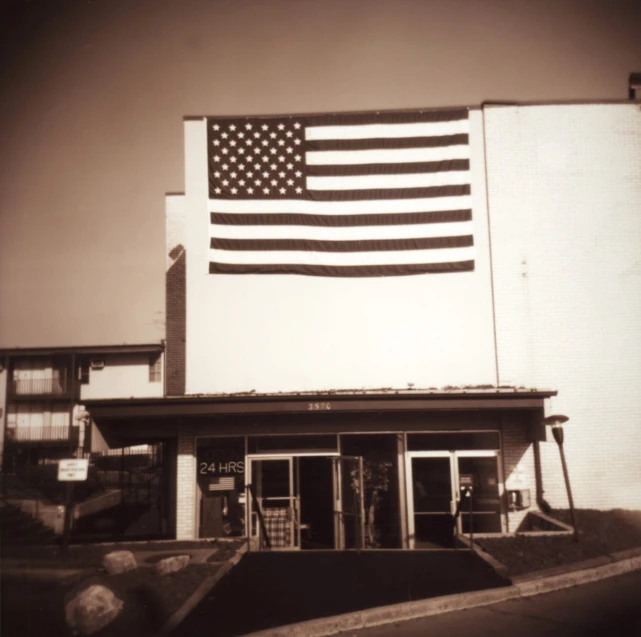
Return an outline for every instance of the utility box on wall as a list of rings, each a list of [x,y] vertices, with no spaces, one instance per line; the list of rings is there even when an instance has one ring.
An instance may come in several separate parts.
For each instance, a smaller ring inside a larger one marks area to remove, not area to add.
[[[521,510],[529,508],[531,507],[530,489],[512,489],[507,491],[509,508],[511,510]]]

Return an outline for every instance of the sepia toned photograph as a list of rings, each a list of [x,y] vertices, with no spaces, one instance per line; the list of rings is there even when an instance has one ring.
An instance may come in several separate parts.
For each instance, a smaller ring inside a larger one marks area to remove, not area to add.
[[[0,634],[4,637],[452,637],[639,637],[641,628],[641,0],[0,0]]]

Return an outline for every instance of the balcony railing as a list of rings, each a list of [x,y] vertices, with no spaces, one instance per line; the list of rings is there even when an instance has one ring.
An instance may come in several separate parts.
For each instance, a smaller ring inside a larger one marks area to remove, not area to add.
[[[30,379],[12,379],[10,386],[10,392],[12,396],[48,396],[65,395],[70,392],[70,384],[63,379],[51,377],[52,378]]]
[[[32,444],[55,443],[68,443],[71,437],[73,444],[77,445],[79,438],[79,428],[66,426],[47,426],[42,427],[7,427],[6,432],[7,442]]]

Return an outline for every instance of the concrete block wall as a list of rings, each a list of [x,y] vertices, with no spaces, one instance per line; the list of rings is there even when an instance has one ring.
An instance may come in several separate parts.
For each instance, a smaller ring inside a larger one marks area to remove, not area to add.
[[[196,539],[196,471],[197,467],[196,458],[196,442],[194,436],[178,436],[176,482],[176,540]]]
[[[563,413],[571,418],[566,427],[566,454],[577,507],[591,508],[641,508],[641,393],[638,388],[641,377],[641,214],[641,108],[635,103],[489,107],[484,110],[499,375],[499,383],[559,390],[558,396],[547,402],[546,414]],[[555,443],[541,443],[545,496],[552,506],[567,507],[567,497]]]

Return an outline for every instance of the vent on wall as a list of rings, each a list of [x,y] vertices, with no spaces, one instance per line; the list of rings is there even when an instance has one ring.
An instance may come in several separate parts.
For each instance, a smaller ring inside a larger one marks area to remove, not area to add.
[[[105,367],[105,363],[104,359],[92,359],[90,362],[90,366],[92,370],[99,370],[104,368]]]

